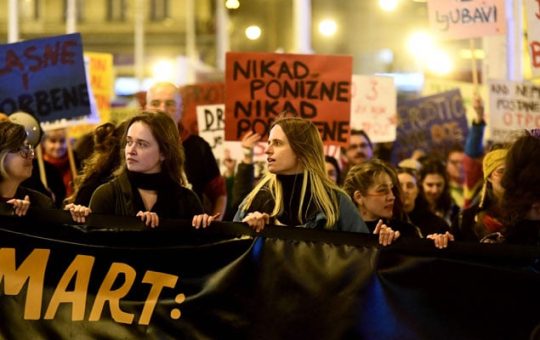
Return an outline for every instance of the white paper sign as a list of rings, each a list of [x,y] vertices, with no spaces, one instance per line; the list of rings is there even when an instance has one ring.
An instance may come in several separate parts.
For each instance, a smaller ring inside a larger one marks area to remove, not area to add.
[[[364,130],[374,143],[385,142],[390,142],[396,139],[397,116],[396,99],[396,90],[393,78],[380,76],[374,76],[352,75],[351,103],[351,129]]]

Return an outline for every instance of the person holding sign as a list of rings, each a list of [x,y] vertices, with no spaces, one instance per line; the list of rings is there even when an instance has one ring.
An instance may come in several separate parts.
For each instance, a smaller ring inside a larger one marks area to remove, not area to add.
[[[226,207],[227,197],[225,180],[221,175],[217,162],[210,146],[204,139],[196,135],[189,134],[189,132],[182,127],[181,122],[183,107],[183,102],[179,90],[174,84],[166,82],[155,83],[148,91],[146,98],[146,110],[151,111],[161,111],[167,113],[175,122],[179,129],[183,146],[185,153],[185,170],[187,179],[192,186],[193,191],[197,194],[202,201],[206,198],[211,206],[206,210],[209,210],[213,216],[224,216]]]
[[[35,156],[33,146],[28,144],[27,139],[27,134],[23,126],[9,121],[2,121],[0,124],[0,193],[2,202],[12,206],[13,214],[20,216],[26,215],[30,206],[49,209],[53,208],[53,203],[50,198],[34,190],[21,186],[21,183],[32,175],[33,164],[33,160]]]
[[[297,226],[309,228],[321,228],[342,231],[349,231],[367,233],[368,229],[346,193],[330,180],[326,174],[322,140],[316,126],[308,120],[296,117],[287,117],[278,119],[272,124],[265,153],[267,157],[267,173],[241,203],[233,221],[243,221],[259,233],[267,224]]]
[[[110,214],[125,216],[138,216],[148,226],[154,228],[158,226],[160,217],[176,219],[192,219],[194,215],[203,213],[202,206],[196,194],[184,186],[186,182],[182,175],[184,162],[182,146],[178,142],[179,135],[174,121],[164,113],[155,113],[145,112],[132,118],[128,121],[122,141],[125,146],[124,157],[120,166],[116,173],[117,177],[111,181],[98,187],[91,198],[90,209],[93,213]],[[80,217],[79,222],[84,222],[84,217],[89,213],[88,208],[80,210],[80,206],[72,205],[69,210]]]

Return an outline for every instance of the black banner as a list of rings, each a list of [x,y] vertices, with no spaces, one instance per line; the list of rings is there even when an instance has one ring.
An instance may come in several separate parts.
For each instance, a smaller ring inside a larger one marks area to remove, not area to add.
[[[188,221],[163,221],[157,230],[148,230],[135,218],[94,215],[86,226],[73,226],[67,213],[60,211],[32,211],[28,217],[1,216],[0,224],[0,337],[6,339],[67,338],[148,339],[252,339],[428,339],[441,338],[464,339],[521,339],[540,338],[540,299],[539,250],[535,248],[495,245],[452,243],[446,250],[438,250],[427,240],[401,239],[390,247],[379,248],[375,236],[271,226],[258,235],[240,223],[216,223],[206,230],[194,230]]]

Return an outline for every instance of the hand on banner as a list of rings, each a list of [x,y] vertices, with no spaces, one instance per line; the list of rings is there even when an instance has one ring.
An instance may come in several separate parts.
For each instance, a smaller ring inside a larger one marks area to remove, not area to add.
[[[399,238],[400,234],[399,231],[395,231],[391,228],[384,224],[382,220],[379,220],[373,232],[373,234],[379,235],[379,244],[385,246],[389,245],[398,238]]]
[[[86,217],[90,216],[91,210],[91,209],[87,207],[82,205],[77,205],[72,203],[65,205],[64,210],[65,210],[69,211],[71,215],[74,222],[81,223],[85,223],[86,221]]]
[[[195,215],[192,220],[192,225],[195,229],[199,229],[200,227],[205,228],[207,227],[222,214],[218,213],[215,213],[217,214],[211,215],[205,214]]]
[[[434,234],[431,234],[426,237],[427,239],[431,239],[434,241],[435,247],[439,249],[443,249],[447,247],[449,241],[454,241],[454,237],[451,233],[447,232],[443,234],[438,233]]]
[[[5,202],[13,205],[13,209],[14,209],[13,213],[18,216],[25,216],[30,206],[30,202],[29,197],[30,196],[26,195],[23,200],[19,199],[11,199]]]
[[[269,214],[265,213],[261,213],[257,211],[258,212],[253,212],[248,214],[242,221],[248,224],[248,226],[258,232],[262,231],[264,229],[265,225],[269,223],[270,218]]]
[[[147,227],[156,228],[159,224],[159,217],[156,212],[144,211],[139,211],[135,216],[140,217]]]

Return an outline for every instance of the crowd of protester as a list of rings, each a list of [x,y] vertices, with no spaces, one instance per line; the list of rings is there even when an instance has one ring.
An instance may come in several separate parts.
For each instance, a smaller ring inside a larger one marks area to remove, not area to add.
[[[38,147],[43,154],[47,182],[42,184],[37,178],[34,146],[28,144],[24,127],[3,118],[0,124],[0,192],[4,203],[12,206],[14,215],[24,216],[30,206],[44,208],[62,207],[70,212],[75,223],[84,223],[91,213],[137,216],[149,227],[159,227],[159,218],[190,219],[195,228],[207,228],[216,220],[243,222],[259,233],[268,225],[282,225],[340,231],[377,234],[380,245],[388,245],[401,238],[430,238],[438,248],[446,248],[451,241],[540,245],[540,134],[539,130],[525,131],[509,145],[496,145],[485,153],[483,143],[485,125],[483,104],[479,96],[474,99],[475,116],[464,146],[451,146],[443,160],[432,156],[428,150],[418,150],[395,165],[376,157],[373,144],[365,131],[351,130],[349,145],[343,148],[340,159],[324,154],[322,141],[316,126],[308,120],[284,114],[272,124],[265,148],[266,172],[256,178],[253,150],[262,137],[254,132],[247,133],[241,141],[245,156],[239,161],[226,154],[223,161],[226,171],[222,176],[209,144],[197,135],[189,134],[182,126],[182,99],[177,87],[169,83],[157,83],[147,93],[145,109],[125,122],[102,124],[95,129],[89,139],[93,151],[82,159],[77,159],[78,169],[74,173],[73,161],[68,154],[66,130],[47,131]]]

